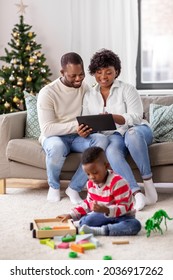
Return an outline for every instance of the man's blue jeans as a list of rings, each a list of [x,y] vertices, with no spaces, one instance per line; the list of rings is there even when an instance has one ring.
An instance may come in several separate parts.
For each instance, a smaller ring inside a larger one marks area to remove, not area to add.
[[[92,146],[99,146],[105,150],[108,144],[109,140],[105,135],[98,133],[94,133],[85,138],[81,137],[77,134],[72,134],[60,136],[54,136],[46,138],[43,143],[43,148],[46,154],[46,162],[48,181],[49,186],[55,189],[60,189],[60,179],[59,179],[62,167],[68,154],[71,152],[82,152],[86,149]],[[85,185],[87,181],[87,176],[83,170],[81,163],[73,177],[70,183],[69,187],[78,192],[82,190]]]
[[[152,144],[153,138],[152,130],[149,126],[145,125],[139,125],[132,127],[126,132],[124,136],[116,132],[108,137],[110,142],[106,150],[106,154],[109,162],[112,168],[115,172],[119,174],[127,180],[133,193],[138,190],[141,190],[137,183],[135,179],[132,171],[129,165],[126,160],[126,156],[127,156],[129,152],[137,166],[140,172],[142,179],[148,179],[152,177],[150,162],[148,151],[148,145]]]
[[[118,217],[106,217],[103,213],[91,212],[81,218],[79,223],[80,227],[85,224],[91,227],[104,227],[105,235],[110,236],[136,235],[141,229],[141,225],[139,221],[133,217],[131,216],[125,215]]]

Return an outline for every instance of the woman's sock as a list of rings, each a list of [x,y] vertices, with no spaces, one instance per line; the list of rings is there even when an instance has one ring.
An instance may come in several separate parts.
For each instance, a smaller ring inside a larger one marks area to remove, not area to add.
[[[60,189],[55,189],[51,187],[49,187],[48,195],[47,196],[47,200],[50,202],[56,202],[60,201]]]
[[[146,199],[143,193],[141,192],[137,192],[134,196],[135,200],[135,204],[134,208],[138,211],[142,210],[146,204]]]
[[[90,227],[86,225],[84,225],[80,227],[79,232],[80,233],[86,233],[84,234],[92,233],[94,235],[105,235],[105,228],[104,226],[100,227]]]
[[[152,179],[148,179],[150,180],[145,180],[143,181],[144,185],[145,194],[146,198],[146,204],[148,205],[155,204],[157,202],[158,198],[158,197],[154,184]]]

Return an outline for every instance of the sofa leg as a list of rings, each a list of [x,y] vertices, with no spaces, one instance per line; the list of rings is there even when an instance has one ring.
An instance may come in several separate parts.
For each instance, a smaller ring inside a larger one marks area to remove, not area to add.
[[[6,179],[0,179],[0,194],[6,194]]]

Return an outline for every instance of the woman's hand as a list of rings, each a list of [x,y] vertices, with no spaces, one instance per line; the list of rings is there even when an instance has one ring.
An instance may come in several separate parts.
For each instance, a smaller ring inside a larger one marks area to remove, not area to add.
[[[65,222],[69,219],[73,219],[72,218],[70,214],[63,214],[56,217],[56,219],[57,219],[61,222]]]
[[[81,124],[81,126],[80,124],[77,128],[77,131],[78,135],[85,138],[89,135],[90,135],[91,131],[92,133],[92,128],[89,128],[88,125]]]

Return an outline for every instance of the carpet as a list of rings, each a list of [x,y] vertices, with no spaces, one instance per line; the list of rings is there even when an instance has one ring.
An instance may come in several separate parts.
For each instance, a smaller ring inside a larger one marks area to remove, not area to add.
[[[54,250],[45,245],[41,245],[38,239],[32,237],[32,231],[30,231],[30,224],[34,219],[51,218],[55,218],[57,215],[68,212],[73,206],[64,192],[65,188],[61,189],[62,200],[58,203],[50,203],[46,201],[47,188],[41,185],[36,184],[31,188],[21,188],[23,187],[7,188],[7,195],[0,195],[0,260],[69,260],[68,254],[70,250],[68,249],[58,249]],[[163,236],[158,232],[152,232],[150,237],[146,238],[146,232],[144,228],[145,221],[153,215],[157,210],[164,209],[170,217],[173,217],[173,193],[159,193],[159,199],[155,206],[145,206],[144,210],[137,212],[136,216],[140,221],[142,225],[142,229],[137,236],[119,237],[110,237],[98,236],[97,238],[102,245],[96,249],[88,250],[83,254],[79,254],[78,260],[101,260],[106,255],[111,255],[113,260],[173,260],[173,252],[172,248],[173,240],[173,221],[167,221],[167,225],[168,229],[165,228],[164,222],[162,222],[161,227],[163,231]],[[113,245],[112,242],[117,240],[128,240],[130,244],[118,245]],[[82,193],[83,199],[87,193],[84,190]]]

